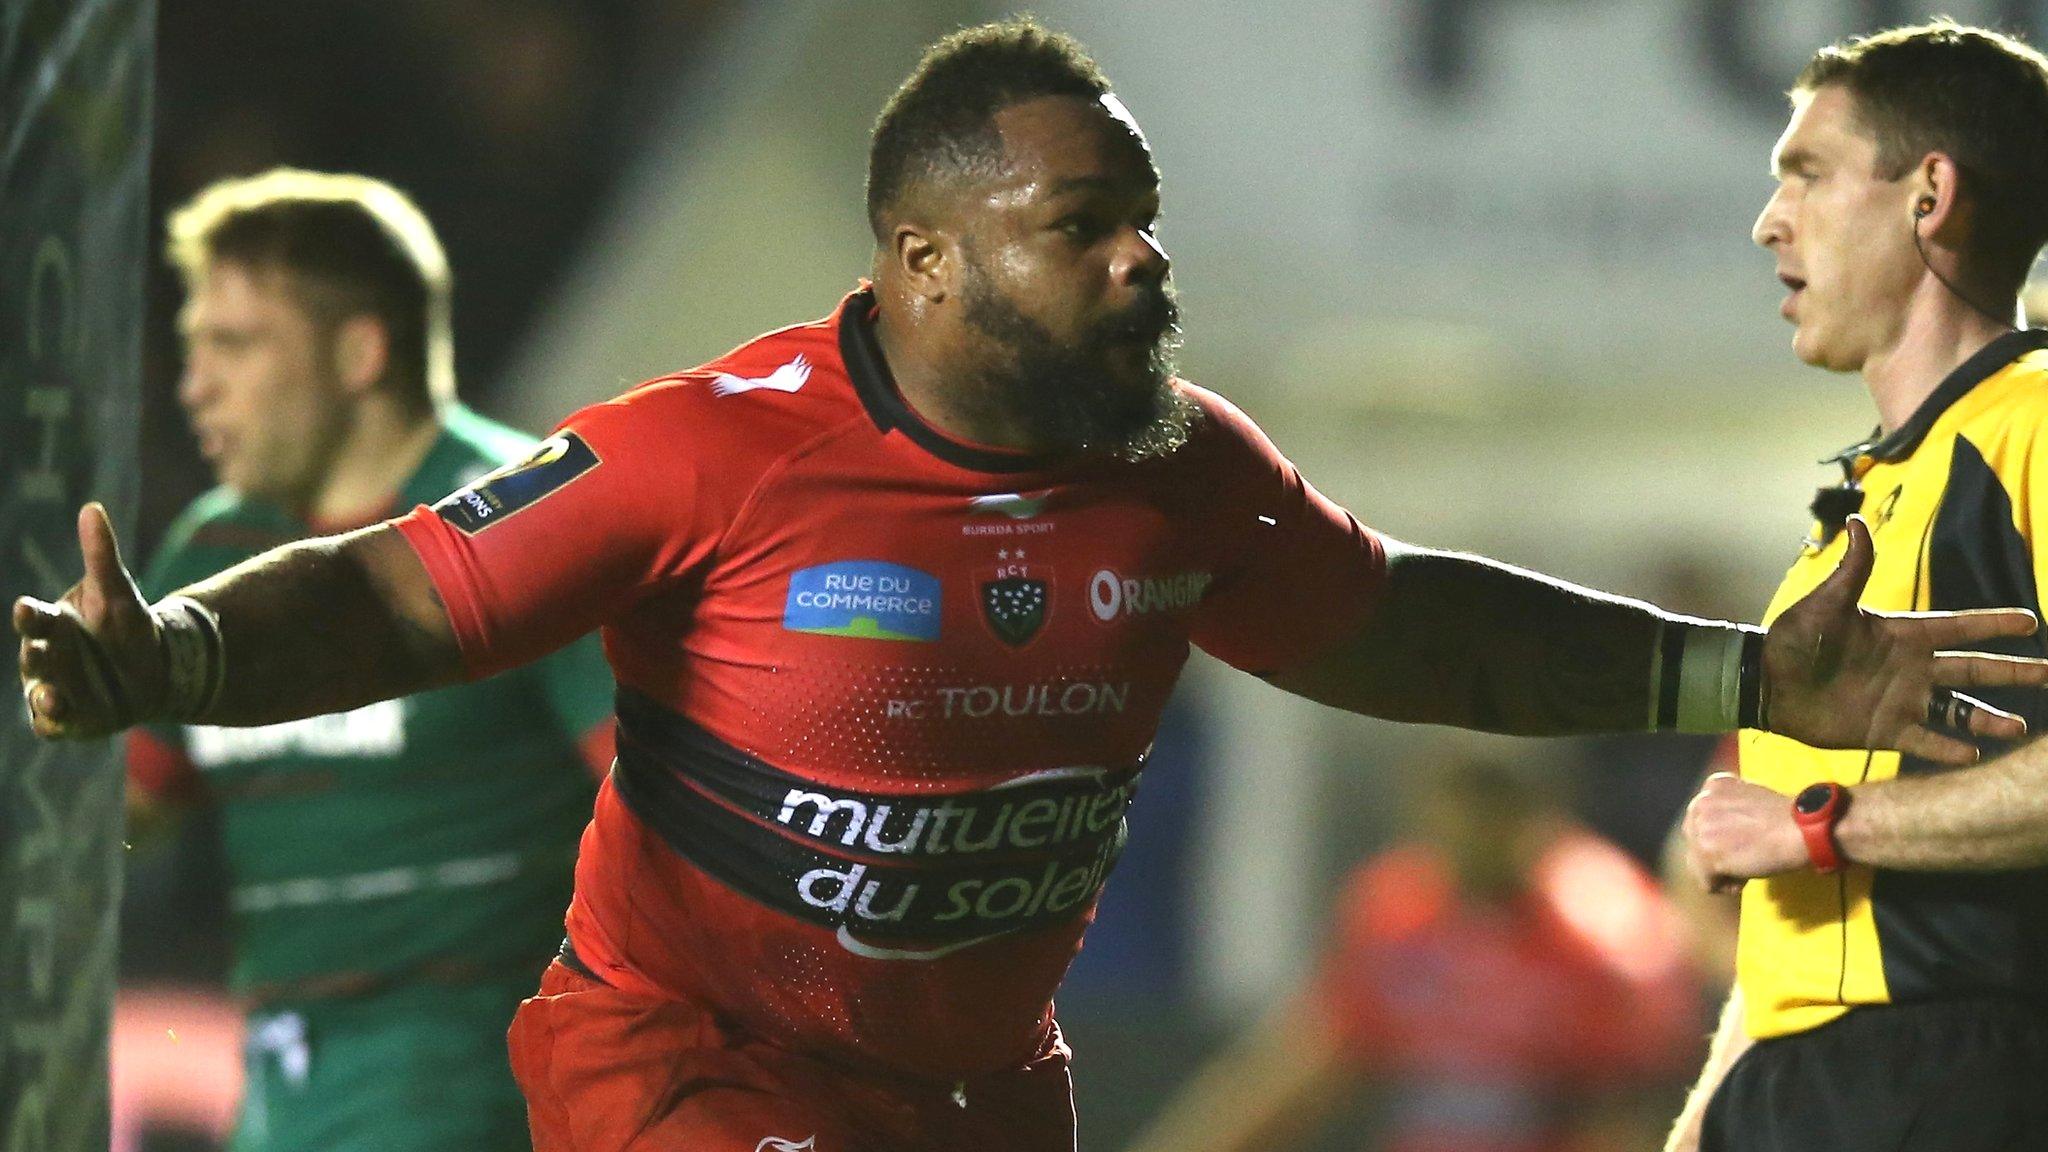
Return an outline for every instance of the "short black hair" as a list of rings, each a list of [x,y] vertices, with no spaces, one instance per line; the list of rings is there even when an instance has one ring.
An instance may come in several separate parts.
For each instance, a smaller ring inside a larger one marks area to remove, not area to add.
[[[990,167],[1000,155],[1001,141],[992,123],[995,114],[1013,105],[1041,97],[1068,96],[1093,101],[1112,91],[1107,79],[1078,41],[1026,17],[962,29],[934,43],[881,111],[872,136],[866,192],[868,219],[878,241],[886,239],[886,217],[907,191],[924,182]]]
[[[1800,72],[1793,95],[1839,86],[1852,95],[1858,119],[1877,141],[1879,177],[1898,180],[1931,151],[1949,154],[1962,173],[1961,192],[1976,203],[1976,228],[1966,256],[1968,270],[2005,291],[2016,291],[2048,238],[2048,59],[2016,38],[1943,18],[1853,39],[1821,49]]]

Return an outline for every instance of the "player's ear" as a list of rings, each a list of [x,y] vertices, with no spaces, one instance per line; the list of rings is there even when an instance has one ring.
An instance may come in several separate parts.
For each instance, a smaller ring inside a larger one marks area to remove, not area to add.
[[[933,303],[944,300],[958,289],[955,282],[959,266],[957,241],[943,230],[919,223],[904,221],[896,224],[891,233],[890,259],[912,294]]]
[[[333,339],[334,364],[345,387],[350,393],[363,394],[374,388],[383,378],[389,365],[390,345],[388,329],[379,318],[366,314],[360,314],[344,320],[336,327]]]

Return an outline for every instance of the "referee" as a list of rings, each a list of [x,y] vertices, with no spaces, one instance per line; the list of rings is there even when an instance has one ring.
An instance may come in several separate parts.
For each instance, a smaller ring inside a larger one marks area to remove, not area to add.
[[[2008,603],[2041,610],[2048,492],[2037,502],[2031,481],[2048,481],[2048,334],[2017,328],[2019,290],[2048,233],[2048,58],[1997,33],[1938,21],[1822,48],[1791,91],[1792,118],[1772,157],[1779,185],[1754,226],[1754,239],[1775,256],[1795,351],[1806,364],[1862,374],[1880,416],[1876,432],[1837,455],[1844,479],[1815,500],[1816,526],[1770,607],[1770,619],[1821,581],[1844,551],[1850,514],[1867,521],[1877,559],[1861,603],[1872,610],[1966,609]],[[1737,983],[1706,1070],[1667,1147],[1752,1152],[1888,1149],[1992,1150],[2048,1148],[2048,817],[2048,758],[2032,750],[1990,766],[1944,775],[1911,754],[1822,751],[1778,735],[1750,731],[1741,740],[1741,777],[1713,777],[1687,813],[1694,866],[1717,888],[1755,877],[1743,890]],[[1936,690],[1926,705],[1931,722],[1965,725],[1976,703]],[[1990,690],[1983,697],[2043,728],[2048,709],[2023,694]],[[2012,655],[2042,655],[2039,635],[1983,646]]]

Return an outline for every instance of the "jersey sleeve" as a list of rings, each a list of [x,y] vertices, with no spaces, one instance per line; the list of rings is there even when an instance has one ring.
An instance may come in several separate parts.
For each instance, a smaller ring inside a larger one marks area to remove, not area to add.
[[[1361,626],[1376,606],[1386,584],[1386,554],[1381,538],[1311,486],[1247,416],[1225,400],[1196,390],[1208,416],[1203,463],[1215,485],[1213,525],[1226,552],[1214,582],[1194,616],[1190,638],[1205,651],[1240,669],[1262,675],[1296,667]]]
[[[422,505],[394,522],[425,566],[446,607],[469,672],[478,678],[533,660],[602,625],[649,594],[701,575],[723,530],[692,448],[694,425],[658,384],[576,413],[524,461],[499,469],[429,507]]]

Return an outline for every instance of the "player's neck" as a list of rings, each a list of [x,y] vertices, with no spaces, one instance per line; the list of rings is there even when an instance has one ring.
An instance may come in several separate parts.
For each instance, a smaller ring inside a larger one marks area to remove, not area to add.
[[[889,308],[882,308],[873,327],[876,341],[902,400],[921,421],[951,439],[978,446],[1013,452],[1032,453],[1046,450],[1030,434],[1023,418],[1006,419],[1000,411],[959,403],[962,395],[958,371],[942,356],[932,356],[928,341],[924,347],[902,337],[901,320],[892,323]]]
[[[367,523],[387,514],[397,493],[429,453],[441,430],[431,411],[402,406],[380,397],[364,402],[357,417],[334,452],[322,483],[299,515],[309,523],[328,526]]]
[[[1879,413],[1881,428],[1888,434],[1903,425],[1953,371],[1983,347],[2013,328],[1949,297],[1944,289],[1938,289],[1940,294],[1917,300],[1909,308],[1895,338],[1865,359],[1861,373]]]

